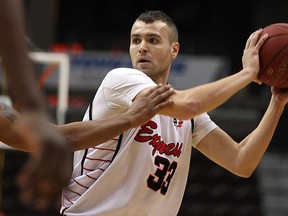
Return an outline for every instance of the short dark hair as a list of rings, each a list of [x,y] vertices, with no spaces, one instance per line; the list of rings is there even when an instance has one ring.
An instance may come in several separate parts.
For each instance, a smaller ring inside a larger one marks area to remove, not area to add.
[[[147,23],[152,23],[156,21],[161,21],[165,23],[170,27],[171,31],[171,33],[170,38],[171,42],[177,41],[179,40],[178,31],[175,23],[168,15],[163,12],[159,10],[154,10],[150,11],[146,11],[139,15],[136,21],[138,20]]]

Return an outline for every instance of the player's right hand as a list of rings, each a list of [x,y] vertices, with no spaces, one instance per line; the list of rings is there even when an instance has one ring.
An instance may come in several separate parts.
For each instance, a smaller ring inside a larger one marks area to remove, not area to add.
[[[251,34],[247,40],[246,43],[245,48],[243,52],[242,61],[243,69],[246,69],[250,74],[252,78],[252,81],[256,82],[260,84],[261,84],[257,77],[260,69],[259,56],[259,51],[261,47],[265,41],[268,37],[268,36],[269,35],[265,34],[260,38],[259,37],[263,30],[259,29]]]

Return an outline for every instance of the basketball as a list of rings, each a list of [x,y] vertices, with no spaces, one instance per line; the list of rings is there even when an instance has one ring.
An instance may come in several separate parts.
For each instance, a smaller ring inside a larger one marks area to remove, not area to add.
[[[259,69],[258,79],[264,84],[278,88],[288,88],[288,23],[275,23],[265,27],[259,38],[261,38],[267,32],[269,36],[264,43],[259,51],[260,71]]]

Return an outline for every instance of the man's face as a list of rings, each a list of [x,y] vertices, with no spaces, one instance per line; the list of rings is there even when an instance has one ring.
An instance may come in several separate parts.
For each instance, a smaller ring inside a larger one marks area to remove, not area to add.
[[[141,21],[136,21],[132,27],[131,31],[130,42],[130,55],[132,62],[134,68],[140,70],[149,76],[155,81],[165,82],[166,77],[168,75],[172,61],[177,55],[177,53],[175,57],[175,50],[174,48],[175,42],[171,44],[169,37],[171,33],[169,28],[166,24],[161,21],[156,21],[152,23],[147,24]],[[165,76],[163,79],[163,75]]]

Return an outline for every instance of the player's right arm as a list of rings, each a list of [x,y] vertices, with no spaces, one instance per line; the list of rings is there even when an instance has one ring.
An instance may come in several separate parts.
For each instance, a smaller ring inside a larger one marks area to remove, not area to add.
[[[161,110],[161,114],[171,116],[180,119],[190,119],[200,114],[211,110],[217,107],[222,104],[226,101],[232,96],[240,90],[249,84],[253,81],[258,83],[257,76],[259,69],[259,50],[266,39],[268,35],[265,35],[258,40],[260,33],[261,35],[262,30],[260,29],[251,34],[246,43],[242,58],[243,68],[241,71],[232,75],[210,83],[202,85],[189,89],[185,90],[177,91],[171,96],[171,100],[174,102],[172,106]]]

